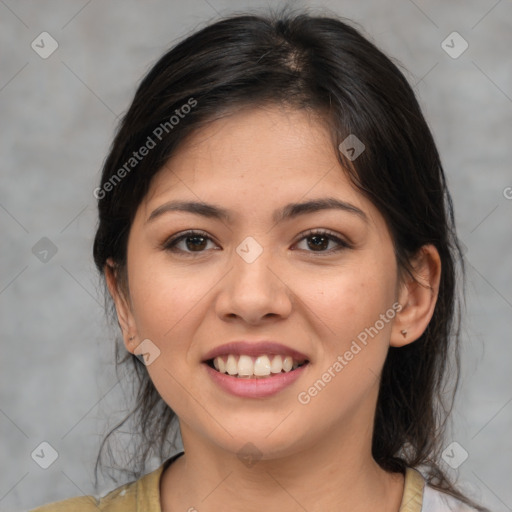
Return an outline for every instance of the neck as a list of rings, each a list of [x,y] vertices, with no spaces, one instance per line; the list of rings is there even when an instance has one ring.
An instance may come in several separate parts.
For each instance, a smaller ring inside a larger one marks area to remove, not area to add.
[[[403,492],[404,479],[401,474],[390,474],[381,469],[371,457],[371,434],[364,440],[360,435],[343,437],[344,441],[333,443],[331,435],[325,437],[329,442],[318,443],[278,458],[241,461],[238,455],[194,438],[189,440],[187,430],[182,428],[182,435],[185,452],[165,471],[161,481],[161,499],[163,512],[179,510],[210,512],[221,510],[255,512],[263,510],[270,512],[290,512],[300,510],[311,512],[329,510],[360,512],[374,510],[398,512]]]

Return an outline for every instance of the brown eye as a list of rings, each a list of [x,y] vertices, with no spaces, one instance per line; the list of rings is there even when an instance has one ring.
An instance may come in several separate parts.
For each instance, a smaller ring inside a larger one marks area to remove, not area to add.
[[[311,230],[302,237],[300,241],[307,240],[307,252],[328,253],[336,252],[350,247],[350,244],[328,231],[318,230]],[[327,248],[332,241],[339,247],[329,249]]]
[[[188,236],[184,239],[186,244],[187,248],[193,251],[199,250],[197,251],[199,251],[205,248],[207,244],[206,241],[206,237],[199,235],[195,235],[191,236]]]
[[[207,234],[199,231],[189,231],[172,237],[163,244],[162,248],[171,252],[179,252],[187,254],[205,252],[208,242],[212,240]],[[183,242],[182,247],[178,246]]]
[[[193,253],[202,253],[207,251],[208,242],[213,242],[212,238],[203,232],[191,230],[174,236],[169,239],[162,245],[162,249],[167,251],[189,255]],[[330,254],[350,247],[350,244],[328,231],[316,230],[311,230],[302,236],[299,242],[307,241],[305,251],[310,252],[324,254]],[[335,247],[329,248],[330,243],[334,243]]]
[[[306,239],[311,241],[311,243],[308,243],[308,247],[316,251],[318,249],[326,249],[329,244],[329,239],[327,236],[321,235],[314,235],[309,237]]]

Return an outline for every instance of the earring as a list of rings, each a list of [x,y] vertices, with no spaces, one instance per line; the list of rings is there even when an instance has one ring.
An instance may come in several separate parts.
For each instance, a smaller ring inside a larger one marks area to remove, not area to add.
[[[403,329],[405,330],[401,330],[401,333],[404,338],[406,338],[407,334],[407,330]]]

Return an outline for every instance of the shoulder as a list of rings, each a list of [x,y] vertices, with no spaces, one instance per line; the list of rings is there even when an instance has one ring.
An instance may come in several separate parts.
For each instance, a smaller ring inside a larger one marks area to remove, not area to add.
[[[160,499],[160,479],[163,472],[170,464],[185,452],[180,452],[165,461],[156,469],[138,479],[118,487],[102,497],[86,496],[77,497],[47,504],[32,510],[28,512],[135,512],[139,511],[150,512],[161,512]]]
[[[470,507],[461,501],[450,495],[434,488],[428,484],[420,471],[416,468],[408,467],[406,470],[404,492],[400,512],[477,512],[477,509]]]
[[[137,481],[135,481],[117,488],[102,497],[98,498],[90,495],[86,496],[75,497],[47,504],[32,510],[29,512],[96,512],[100,511],[109,512],[135,512],[137,505],[137,494],[136,487]]]

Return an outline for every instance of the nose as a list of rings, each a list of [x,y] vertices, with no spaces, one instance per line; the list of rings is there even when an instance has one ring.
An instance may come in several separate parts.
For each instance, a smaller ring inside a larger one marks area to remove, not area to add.
[[[249,324],[254,325],[271,320],[283,319],[289,316],[292,310],[292,294],[289,281],[282,271],[282,267],[272,257],[270,250],[264,249],[254,261],[250,259],[244,259],[243,253],[233,253],[233,265],[231,269],[222,281],[222,287],[217,297],[216,306],[217,315],[225,321],[239,319]]]

